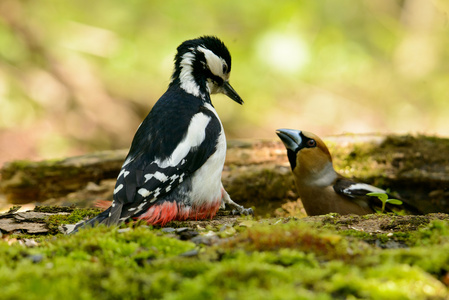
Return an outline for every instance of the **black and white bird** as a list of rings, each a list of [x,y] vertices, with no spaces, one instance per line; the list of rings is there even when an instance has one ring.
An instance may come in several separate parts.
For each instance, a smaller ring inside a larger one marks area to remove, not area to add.
[[[365,183],[361,183],[345,177],[335,171],[333,166],[331,154],[323,141],[313,133],[291,129],[278,129],[276,132],[283,143],[287,150],[287,155],[294,177],[298,193],[305,209],[309,216],[326,214],[331,213],[364,215],[376,212],[383,205],[378,198],[367,196],[368,193],[375,193],[388,194],[385,190],[373,186]],[[423,214],[416,208],[403,200],[403,204],[397,207],[411,214]],[[392,205],[387,205],[387,210],[391,211],[396,208]]]
[[[76,225],[74,232],[81,227],[98,224],[115,225],[131,219],[142,219],[151,224],[164,225],[171,220],[199,219],[212,218],[219,208],[227,204],[233,207],[237,213],[252,214],[252,209],[246,209],[232,201],[222,184],[221,177],[227,148],[225,134],[220,120],[210,98],[210,94],[223,93],[239,104],[244,102],[229,83],[231,67],[231,56],[223,42],[216,37],[204,36],[199,38],[185,41],[177,49],[174,69],[168,89],[157,102],[139,127],[132,142],[131,147],[117,179],[112,205],[94,218]]]

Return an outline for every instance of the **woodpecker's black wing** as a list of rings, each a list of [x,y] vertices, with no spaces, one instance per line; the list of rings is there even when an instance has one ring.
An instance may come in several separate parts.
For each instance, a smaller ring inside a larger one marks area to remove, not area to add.
[[[151,205],[171,192],[181,183],[187,180],[195,171],[201,167],[212,154],[216,151],[217,141],[222,129],[219,121],[213,112],[204,106],[204,102],[178,88],[171,88],[164,94],[138,129],[132,144],[128,157],[128,163],[122,167],[123,175],[118,178],[116,189],[123,184],[122,188],[115,193],[114,201],[117,206],[123,205],[119,218],[123,220],[128,217],[137,215],[148,209]],[[111,215],[118,214],[118,209],[112,208]],[[111,218],[109,222],[116,223],[117,218]]]
[[[98,219],[89,220],[87,224],[104,223],[108,225],[116,224],[144,212],[155,203],[169,194],[182,183],[188,181],[194,172],[199,169],[216,150],[217,142],[222,129],[221,124],[214,112],[208,108],[212,108],[212,104],[206,104],[198,98],[187,93],[177,86],[173,86],[159,99],[138,129],[135,135],[128,155],[118,177],[114,192],[114,200],[110,208],[98,216]]]
[[[367,196],[368,193],[384,193],[388,195],[389,199],[394,198],[398,198],[389,194],[384,190],[365,183],[359,183],[344,177],[339,177],[336,181],[333,187],[336,193],[343,195],[350,198],[355,201],[364,201],[374,210],[381,210],[382,204],[381,200],[376,197],[372,196]],[[399,199],[403,202],[402,205],[396,205],[386,204],[386,210],[390,212],[396,209],[404,209],[413,214],[422,214],[422,212],[418,209],[412,205],[401,199]]]

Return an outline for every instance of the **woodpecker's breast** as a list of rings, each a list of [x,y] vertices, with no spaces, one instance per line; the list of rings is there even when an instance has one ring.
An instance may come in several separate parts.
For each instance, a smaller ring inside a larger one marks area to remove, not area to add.
[[[226,139],[221,122],[214,108],[210,104],[206,104],[205,107],[212,112],[213,112],[220,124],[220,132],[216,141],[216,150],[207,160],[195,173],[192,178],[192,184],[191,199],[193,207],[200,207],[217,201],[221,201],[221,177],[226,155]]]

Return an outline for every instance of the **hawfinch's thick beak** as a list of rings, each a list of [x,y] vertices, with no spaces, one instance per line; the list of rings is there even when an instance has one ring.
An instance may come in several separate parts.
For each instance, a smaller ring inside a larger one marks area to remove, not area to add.
[[[287,149],[294,151],[298,148],[302,141],[301,135],[301,131],[297,130],[289,129],[280,129],[276,130],[276,133],[279,137]]]
[[[223,93],[236,102],[240,104],[242,104],[244,103],[240,96],[237,93],[229,83],[230,82],[225,81],[223,85]]]

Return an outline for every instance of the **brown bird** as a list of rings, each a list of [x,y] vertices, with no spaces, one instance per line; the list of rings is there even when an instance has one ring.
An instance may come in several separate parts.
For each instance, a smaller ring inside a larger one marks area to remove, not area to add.
[[[381,207],[382,203],[377,197],[367,196],[367,193],[388,193],[384,190],[365,183],[359,183],[345,177],[335,171],[333,166],[331,154],[322,140],[314,134],[308,132],[290,129],[279,129],[275,131],[284,144],[287,150],[287,154],[295,180],[296,186],[305,210],[309,216],[332,213],[361,215],[373,213]],[[414,214],[421,214],[421,212],[410,204],[403,202],[397,209],[405,209]],[[387,211],[394,209],[393,205],[387,205]]]

